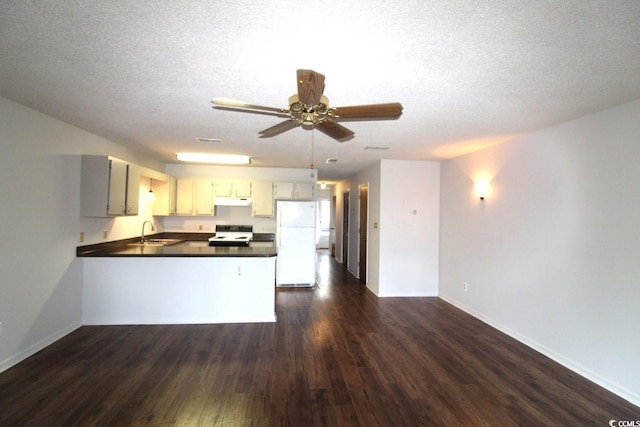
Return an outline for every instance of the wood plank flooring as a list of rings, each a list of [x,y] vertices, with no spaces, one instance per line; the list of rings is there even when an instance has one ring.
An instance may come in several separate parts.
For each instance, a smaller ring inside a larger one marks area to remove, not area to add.
[[[320,286],[315,289],[279,289],[277,295],[277,324],[178,325],[83,327],[20,364],[0,374],[0,426],[374,426],[607,426],[610,420],[640,420],[640,409],[466,314],[437,298],[377,298],[326,254],[319,255]]]

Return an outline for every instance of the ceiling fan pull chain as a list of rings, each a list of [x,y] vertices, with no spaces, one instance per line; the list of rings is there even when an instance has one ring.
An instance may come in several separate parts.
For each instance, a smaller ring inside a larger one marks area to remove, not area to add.
[[[314,155],[314,140],[315,128],[311,129],[311,156],[310,169],[315,169],[314,162],[313,163],[314,158],[313,153]]]

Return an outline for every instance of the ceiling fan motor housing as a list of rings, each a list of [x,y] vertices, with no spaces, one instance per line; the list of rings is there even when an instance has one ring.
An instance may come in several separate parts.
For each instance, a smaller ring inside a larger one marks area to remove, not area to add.
[[[327,116],[329,99],[323,95],[320,97],[320,101],[317,105],[311,106],[300,103],[298,94],[293,94],[289,99],[289,111],[293,118],[303,125],[308,126],[314,126],[326,120]]]

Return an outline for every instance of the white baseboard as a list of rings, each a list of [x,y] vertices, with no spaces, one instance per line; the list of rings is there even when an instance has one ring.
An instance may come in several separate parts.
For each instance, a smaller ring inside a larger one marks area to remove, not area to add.
[[[604,388],[635,405],[640,407],[640,396],[628,390],[585,368],[579,364],[526,337],[465,306],[465,305],[455,300],[441,295],[438,297],[447,302],[496,329],[500,331],[544,355],[565,367]]]
[[[134,325],[182,325],[214,324],[237,323],[272,323],[276,322],[277,318],[274,312],[274,315],[269,315],[253,317],[217,318],[198,318],[194,319],[176,318],[130,318],[126,319],[114,318],[103,318],[85,319],[83,324],[87,326],[107,326],[111,325],[115,326]]]
[[[65,328],[45,338],[38,341],[17,354],[10,357],[0,362],[0,373],[14,366],[41,350],[52,344],[82,326],[80,322],[72,324]]]

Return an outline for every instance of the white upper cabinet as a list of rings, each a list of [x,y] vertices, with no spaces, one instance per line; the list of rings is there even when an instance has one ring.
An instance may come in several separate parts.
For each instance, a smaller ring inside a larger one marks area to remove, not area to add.
[[[274,206],[273,183],[270,181],[251,181],[252,195],[252,216],[269,217],[274,217]]]
[[[294,199],[294,184],[289,182],[278,182],[273,184],[274,199]]]
[[[176,178],[167,176],[165,180],[152,179],[151,183],[155,199],[152,206],[152,212],[154,216],[167,216],[176,214]]]
[[[301,183],[295,183],[295,198],[305,200],[314,200],[314,191],[315,183],[303,182]]]
[[[178,178],[176,188],[176,215],[199,215],[210,216],[215,215],[215,208],[213,192],[213,181],[209,179]]]
[[[196,179],[195,182],[194,199],[195,215],[206,215],[210,216],[215,215],[215,208],[213,192],[213,182],[209,179]]]
[[[292,182],[278,182],[274,184],[274,199],[289,199],[310,200],[314,200],[314,184],[306,182],[290,183]]]
[[[224,179],[214,179],[215,197],[222,197],[245,198],[251,197],[251,182],[248,180]]]
[[[137,166],[112,157],[106,156],[83,155],[81,170],[81,215],[88,217],[106,217],[138,214],[140,175],[140,170]]]

